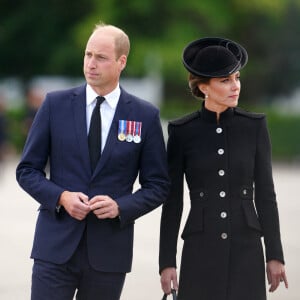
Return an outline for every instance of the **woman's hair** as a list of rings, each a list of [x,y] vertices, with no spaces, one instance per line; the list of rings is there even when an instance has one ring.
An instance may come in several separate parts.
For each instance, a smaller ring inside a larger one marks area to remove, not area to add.
[[[199,84],[204,83],[206,84],[209,83],[210,79],[210,77],[197,76],[190,73],[189,74],[188,81],[191,92],[193,96],[203,98],[201,99],[205,99],[205,95],[201,92],[198,86]]]

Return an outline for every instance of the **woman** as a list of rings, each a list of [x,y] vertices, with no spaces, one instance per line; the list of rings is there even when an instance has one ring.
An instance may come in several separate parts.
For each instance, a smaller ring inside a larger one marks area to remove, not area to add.
[[[178,300],[266,300],[264,253],[260,237],[264,238],[267,279],[270,286],[269,291],[274,292],[282,280],[288,288],[280,235],[279,220],[272,175],[271,158],[271,148],[265,115],[247,112],[237,107],[240,90],[240,70],[246,65],[248,58],[246,50],[239,44],[224,38],[203,38],[190,43],[185,49],[183,55],[184,66],[189,72],[189,85],[193,96],[205,98],[201,110],[171,122],[168,129],[169,133],[168,148],[169,171],[172,183],[171,193],[163,207],[161,219],[160,260],[161,286],[164,292],[170,294],[171,286],[178,290]],[[181,236],[184,241],[181,263],[179,287],[177,282],[176,265],[177,241],[183,207],[183,189],[184,175],[189,189],[191,205],[190,212]]]

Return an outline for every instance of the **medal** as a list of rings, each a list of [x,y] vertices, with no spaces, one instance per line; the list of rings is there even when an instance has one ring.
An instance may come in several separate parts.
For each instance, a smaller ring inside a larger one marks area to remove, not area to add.
[[[133,140],[133,121],[126,121],[127,124],[126,125],[127,130],[126,139],[127,142],[132,142]]]
[[[135,143],[140,143],[141,141],[141,130],[142,122],[135,122],[134,137],[133,139]]]
[[[120,141],[124,141],[126,138],[126,137],[124,133],[120,133],[118,136],[118,138]]]
[[[119,120],[118,138],[120,141],[124,141],[126,138],[125,134],[126,128],[125,129],[126,123],[126,121],[124,120]]]
[[[134,138],[133,139],[135,143],[140,143],[141,141],[141,140],[140,136],[134,136]]]

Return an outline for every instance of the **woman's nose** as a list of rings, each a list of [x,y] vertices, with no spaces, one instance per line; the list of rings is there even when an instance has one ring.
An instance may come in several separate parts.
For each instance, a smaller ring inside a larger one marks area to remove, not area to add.
[[[240,89],[240,81],[236,80],[234,80],[232,85],[232,89],[236,90],[239,89]]]

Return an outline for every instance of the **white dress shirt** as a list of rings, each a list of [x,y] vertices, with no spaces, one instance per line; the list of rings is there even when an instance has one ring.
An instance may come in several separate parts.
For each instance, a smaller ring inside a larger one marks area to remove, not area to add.
[[[86,89],[86,113],[87,131],[87,135],[89,130],[92,113],[94,108],[96,104],[96,96],[104,96],[106,100],[102,103],[100,107],[101,119],[101,127],[102,133],[101,152],[104,149],[108,135],[112,122],[119,99],[121,91],[119,85],[110,93],[106,95],[99,95],[92,89],[90,85],[87,84]]]

